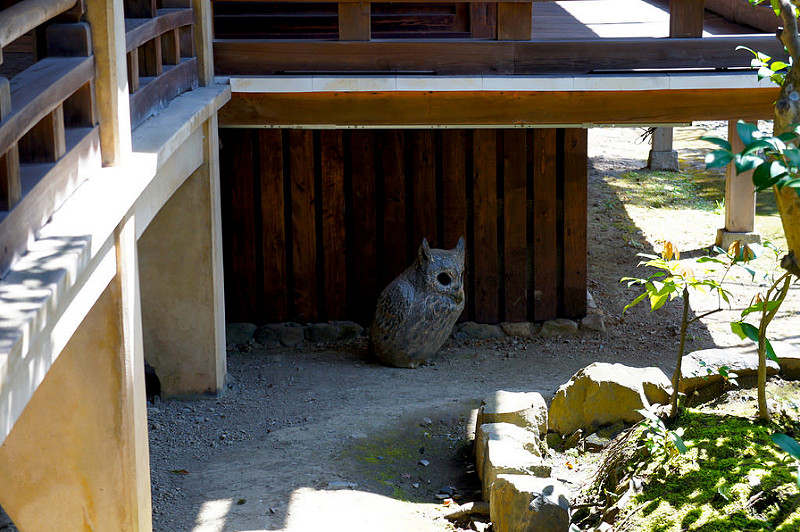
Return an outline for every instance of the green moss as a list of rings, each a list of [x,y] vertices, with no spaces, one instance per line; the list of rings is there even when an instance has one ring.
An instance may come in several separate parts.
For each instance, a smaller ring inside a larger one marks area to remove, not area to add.
[[[646,481],[644,491],[636,497],[633,507],[639,507],[637,514],[629,516],[626,529],[657,532],[726,532],[730,531],[795,530],[800,522],[800,511],[796,508],[800,499],[793,469],[783,463],[784,455],[771,441],[769,436],[780,427],[760,425],[745,417],[687,409],[676,423],[685,430],[684,438],[691,443],[689,452],[665,463],[653,462],[640,464]],[[751,483],[757,477],[761,483]]]

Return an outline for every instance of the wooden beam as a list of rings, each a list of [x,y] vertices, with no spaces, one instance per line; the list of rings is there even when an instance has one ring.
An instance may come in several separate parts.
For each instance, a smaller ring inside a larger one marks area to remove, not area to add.
[[[533,319],[540,321],[556,318],[557,306],[557,233],[556,204],[557,196],[556,129],[534,129],[533,156],[533,232],[531,236],[533,249],[533,278],[534,282],[533,305]]]
[[[131,123],[134,127],[163,105],[191,87],[197,78],[196,58],[185,59],[178,65],[171,67],[156,79],[148,83],[130,97],[130,103]]]
[[[756,199],[755,189],[752,179],[752,170],[739,175],[736,174],[735,166],[732,162],[726,169],[725,204],[725,231],[733,233],[748,233],[754,231]],[[739,152],[745,147],[737,133],[736,121],[728,121],[728,136],[734,153]]]
[[[588,187],[588,133],[586,129],[570,128],[564,130],[563,195],[564,214],[563,221],[563,299],[560,315],[569,318],[581,318],[586,314],[587,268],[587,209]]]
[[[21,188],[20,167],[18,147],[14,142],[0,158],[0,210],[9,211],[19,202],[22,196]],[[4,77],[0,77],[0,121],[5,120],[12,111],[12,107],[11,94],[9,80]]]
[[[695,120],[727,120],[731,116],[739,116],[747,120],[768,119],[772,114],[772,105],[778,94],[778,88],[722,89],[643,91],[594,91],[490,92],[397,92],[375,93],[358,92],[300,93],[234,93],[230,102],[220,110],[220,124],[225,125],[269,125],[318,126],[335,124],[342,126],[437,126],[579,124],[657,124],[687,122]]]
[[[159,13],[156,17],[149,19],[135,19],[126,21],[126,50],[130,51],[174,29],[180,28],[192,24],[194,20],[192,9],[182,9],[180,10],[172,10]]]
[[[125,18],[150,18],[156,16],[156,8],[157,10],[156,0],[123,0]]]
[[[161,35],[162,65],[177,65],[180,61],[180,33],[177,27]]]
[[[214,54],[213,49],[213,27],[211,2],[204,0],[191,0],[193,11],[195,18],[193,26],[189,26],[188,30],[194,37],[194,49],[190,55],[182,44],[182,56],[191,56],[197,58],[198,83],[202,86],[213,85],[215,73],[213,58]]]
[[[344,166],[343,134],[341,130],[322,130],[320,134],[320,167],[322,200],[322,243],[324,267],[324,320],[339,320],[346,318],[346,299],[347,295],[345,213]]]
[[[214,46],[215,63],[218,75],[270,75],[278,73],[322,72],[326,71],[391,72],[430,72],[438,74],[466,75],[541,74],[549,73],[580,74],[610,70],[749,67],[751,56],[735,49],[739,44],[761,51],[775,58],[786,59],[782,46],[774,37],[745,35],[700,39],[664,39],[650,38],[554,41],[484,41],[468,40],[424,41],[416,40],[359,42],[355,41],[216,40]]]
[[[504,250],[504,270],[505,320],[511,322],[527,321],[527,213],[526,160],[526,130],[503,130],[503,150]]]
[[[489,129],[473,130],[473,191],[474,217],[473,222],[474,242],[473,247],[474,277],[474,321],[488,323],[495,323],[499,321],[499,282],[498,259],[497,208],[497,130]]]
[[[371,37],[371,29],[370,2],[352,3],[339,2],[338,7],[339,41],[369,41]]]
[[[62,105],[58,107],[46,115],[25,135],[18,142],[20,160],[24,163],[50,163],[55,162],[66,153],[66,146],[64,118]]]
[[[80,56],[87,57],[92,55],[92,48],[91,31],[90,26],[86,23],[73,23],[69,24],[51,24],[46,28],[47,56]]]
[[[517,3],[499,2],[497,5],[497,39],[503,41],[503,40],[516,41],[529,41],[532,37],[532,3]]]
[[[704,0],[670,0],[670,38],[677,38],[701,37],[703,31],[704,9]]]
[[[0,11],[0,47],[4,47],[30,31],[69,9],[75,4],[75,0],[23,0]]]

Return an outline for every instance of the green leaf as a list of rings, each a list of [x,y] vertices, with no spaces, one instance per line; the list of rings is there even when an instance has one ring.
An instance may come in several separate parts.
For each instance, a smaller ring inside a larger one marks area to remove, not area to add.
[[[793,438],[781,433],[776,433],[771,435],[772,441],[791,456],[800,461],[800,444]]]
[[[784,152],[784,156],[787,161],[792,165],[796,166],[800,166],[800,149],[794,148],[787,148]]]
[[[669,298],[669,293],[665,293],[661,294],[657,292],[655,295],[651,295],[650,298],[651,308],[651,312],[657,310],[663,306],[667,302]]]
[[[776,71],[784,69],[789,68],[788,64],[782,61],[776,60],[769,66],[772,71]]]
[[[712,168],[725,166],[733,160],[734,156],[730,151],[722,149],[714,150],[708,153],[705,157],[706,168]]]
[[[766,358],[770,359],[779,364],[779,360],[768,338],[765,338],[765,352]]]
[[[742,311],[741,316],[743,318],[750,314],[754,312],[759,312],[763,311],[766,305],[767,313],[781,306],[781,301],[768,301],[766,302],[761,302],[750,306]]]
[[[731,322],[730,327],[733,333],[737,335],[741,339],[748,338],[757,343],[758,341],[758,329],[752,325],[748,323],[740,321]]]
[[[755,124],[739,120],[736,126],[738,134],[744,146],[751,144],[755,140],[762,137]],[[768,62],[769,58],[766,59]]]
[[[762,139],[758,139],[753,142],[745,146],[741,153],[742,156],[749,155],[760,150],[773,148],[772,144],[766,140]]]
[[[740,154],[736,154],[734,157],[734,162],[737,174],[737,175],[748,171],[752,170],[765,161],[762,157],[755,155],[749,155],[743,156]]]
[[[771,6],[776,16],[780,16],[780,4],[779,0],[771,0]],[[756,5],[758,4],[753,4]]]
[[[623,314],[630,308],[638,304],[639,303],[647,297],[647,292],[643,292],[630,303],[623,308]]]
[[[683,439],[674,431],[669,433],[676,447],[681,454],[685,454],[688,450]]]
[[[700,139],[718,146],[724,150],[728,151],[732,151],[731,144],[727,140],[711,135],[705,135],[700,137]]]

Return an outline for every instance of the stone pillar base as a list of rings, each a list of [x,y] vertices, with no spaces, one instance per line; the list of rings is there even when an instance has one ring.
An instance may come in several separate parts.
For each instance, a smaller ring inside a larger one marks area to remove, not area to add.
[[[676,150],[666,151],[653,151],[651,150],[649,154],[647,167],[651,170],[662,171],[679,171],[678,155]]]
[[[723,228],[718,229],[715,244],[720,247],[726,249],[735,241],[739,240],[747,244],[756,243],[761,243],[761,236],[755,232],[730,232]]]

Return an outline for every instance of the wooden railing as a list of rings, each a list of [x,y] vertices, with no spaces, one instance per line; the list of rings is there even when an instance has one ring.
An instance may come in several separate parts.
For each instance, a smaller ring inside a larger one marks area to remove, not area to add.
[[[127,68],[131,102],[131,120],[133,128],[149,116],[159,111],[167,102],[186,90],[198,84],[197,60],[195,56],[193,30],[194,14],[189,1],[162,0],[160,9],[154,0],[125,0]]]
[[[85,177],[87,165],[99,165],[99,134],[95,112],[94,83],[95,72],[89,25],[79,21],[83,4],[74,0],[24,0],[0,12],[0,46],[5,47],[21,36],[36,28],[44,38],[40,45],[47,55],[11,79],[0,78],[0,214],[0,275],[7,271],[14,259],[24,252],[29,239]]]

